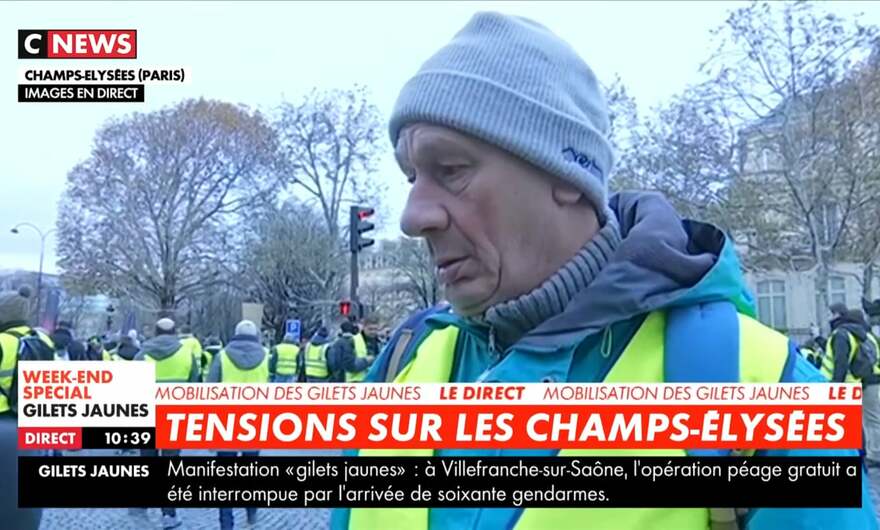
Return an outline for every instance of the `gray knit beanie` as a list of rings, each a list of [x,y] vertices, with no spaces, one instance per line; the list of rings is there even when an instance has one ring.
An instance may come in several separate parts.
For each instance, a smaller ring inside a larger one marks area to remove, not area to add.
[[[28,298],[30,297],[31,291],[28,286],[22,286],[16,291],[13,290],[0,292],[0,324],[27,320],[30,306]]]
[[[419,71],[402,89],[391,116],[389,130],[392,143],[396,146],[401,129],[409,123],[427,122],[459,130],[499,147],[572,184],[585,193],[600,215],[606,211],[608,177],[614,165],[613,150],[607,138],[609,127],[608,109],[595,75],[589,67],[568,44],[540,24],[527,19],[495,13],[477,13],[450,42],[425,62]]]
[[[176,323],[171,319],[167,317],[163,317],[156,322],[156,331],[157,335],[166,334],[171,334],[175,333]]]
[[[241,320],[236,326],[234,332],[235,335],[246,335],[255,337],[259,337],[259,331],[256,325],[253,321],[247,320]]]

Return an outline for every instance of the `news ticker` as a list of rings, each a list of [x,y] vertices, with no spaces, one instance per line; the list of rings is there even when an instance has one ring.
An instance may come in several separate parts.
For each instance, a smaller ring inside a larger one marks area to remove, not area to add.
[[[747,458],[723,457],[694,458],[644,457],[430,457],[260,457],[256,456],[188,457],[148,456],[140,457],[20,457],[19,462],[19,507],[280,507],[595,507],[599,508],[720,507],[758,508],[763,507],[859,507],[861,503],[861,465],[859,457],[769,457]]]
[[[23,449],[140,448],[179,449],[500,449],[679,449],[721,448],[743,450],[776,449],[859,449],[862,445],[861,414],[861,387],[856,384],[434,384],[156,384],[153,363],[109,363],[99,362],[20,362],[18,377],[19,446]]]

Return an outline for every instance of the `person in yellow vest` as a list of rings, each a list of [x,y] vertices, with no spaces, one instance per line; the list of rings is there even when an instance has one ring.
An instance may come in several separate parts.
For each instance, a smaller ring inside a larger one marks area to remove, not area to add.
[[[849,309],[843,304],[838,303],[831,306],[832,319],[830,323],[832,330],[820,361],[821,370],[831,382],[861,382],[863,389],[862,414],[866,463],[871,486],[872,499],[876,510],[880,511],[880,366],[877,359],[880,354],[880,344],[871,332],[861,310],[857,309]]]
[[[154,336],[143,343],[141,350],[135,357],[135,361],[145,361],[155,364],[156,383],[193,382],[200,382],[200,372],[198,364],[192,355],[190,347],[182,344],[177,334],[175,322],[171,319],[166,317],[158,320],[155,325]],[[175,508],[162,508],[162,524],[164,530],[179,527],[183,523],[178,517]],[[141,456],[179,456],[179,450],[167,450],[141,449]]]
[[[93,335],[87,340],[86,355],[89,360],[102,360],[107,361],[112,360],[112,347],[111,340],[108,336],[105,343],[99,335]]]
[[[327,353],[328,364],[331,373],[330,380],[334,382],[357,382],[363,380],[369,368],[374,360],[373,356],[368,354],[365,340],[360,333],[357,325],[347,320],[340,323],[340,334],[330,347]]]
[[[353,336],[355,349],[355,353],[358,358],[371,358],[370,366],[381,350],[381,345],[379,335],[379,326],[374,316],[368,316],[361,321],[357,326],[358,331]],[[354,374],[350,381],[362,381],[365,377],[369,367],[358,374]]]
[[[206,382],[213,383],[266,383],[270,381],[269,358],[267,351],[261,344],[259,330],[255,323],[249,320],[242,320],[235,327],[234,335],[226,346],[214,357]],[[221,530],[232,530],[234,520],[232,508],[220,508],[219,515]],[[240,456],[253,457],[259,455],[258,451],[248,451],[217,451],[218,457],[233,457]],[[257,521],[257,509],[248,507],[246,511],[248,525],[255,525]]]
[[[249,320],[243,320],[236,325],[233,336],[225,347],[214,357],[205,382],[230,382],[234,379],[243,379],[247,373],[254,381],[236,381],[240,382],[269,382],[269,358],[266,349],[262,346],[258,329],[255,323]],[[265,377],[262,375],[265,367]],[[225,373],[229,377],[224,377]]]
[[[331,378],[330,369],[328,365],[328,351],[332,343],[330,338],[328,329],[321,325],[307,343],[301,348],[300,355],[304,376],[306,382],[330,382]]]
[[[121,342],[121,336],[117,334],[112,334],[114,335],[108,336],[102,344],[102,350],[101,359],[107,361],[112,361],[117,357],[118,349]]]
[[[298,359],[300,348],[295,336],[291,334],[286,334],[280,343],[271,348],[269,366],[271,381],[280,383],[289,382],[295,382],[297,378]]]
[[[39,529],[42,511],[38,509],[19,509],[18,504],[18,456],[35,456],[33,451],[18,451],[17,428],[17,365],[23,339],[27,344],[31,354],[28,358],[52,360],[55,348],[53,342],[47,335],[34,330],[27,322],[30,311],[30,287],[23,286],[19,290],[0,291],[0,477],[4,482],[6,491],[0,498],[0,520],[3,527],[27,530]]]
[[[838,303],[831,306],[832,319],[830,323],[831,333],[826,344],[825,352],[820,361],[820,368],[824,375],[832,382],[861,382],[866,385],[872,385],[880,383],[880,376],[876,372],[876,366],[870,367],[864,374],[859,365],[859,350],[864,345],[876,353],[875,340],[869,329],[862,312],[857,309],[850,310],[843,304]]]
[[[572,47],[547,28],[531,20],[495,13],[477,13],[447,44],[429,58],[401,90],[390,117],[389,134],[398,165],[410,186],[400,223],[403,233],[426,241],[448,304],[418,312],[397,330],[367,375],[367,381],[407,383],[478,382],[614,383],[823,381],[822,375],[801,356],[788,338],[759,323],[731,240],[720,229],[705,223],[683,219],[660,194],[627,191],[609,197],[607,184],[615,166],[608,107],[597,76]],[[861,509],[754,509],[741,519],[733,508],[549,509],[418,508],[340,509],[333,512],[333,530],[479,530],[498,529],[704,530],[716,528],[759,530],[798,528],[869,529],[877,524],[864,486]],[[521,456],[524,452],[503,446],[482,450],[359,450],[357,455],[462,456]],[[537,451],[544,455],[574,456],[657,455],[658,451],[565,450]],[[804,452],[782,450],[759,453],[795,456]],[[685,450],[667,450],[662,456],[685,457]],[[828,455],[856,455],[857,451],[821,451]]]
[[[371,315],[362,320],[359,326],[361,336],[363,337],[367,354],[377,357],[382,348],[381,332],[379,322],[375,316]]]
[[[203,351],[202,343],[192,334],[192,328],[188,325],[182,325],[180,329],[180,340],[183,345],[189,349],[193,357],[199,365],[201,367]]]
[[[135,356],[135,360],[143,360],[154,363],[156,367],[156,379],[158,383],[181,382],[199,382],[200,374],[198,362],[193,358],[190,347],[182,343],[177,335],[174,321],[166,317],[157,321],[153,337],[145,341],[142,345],[141,351]]]

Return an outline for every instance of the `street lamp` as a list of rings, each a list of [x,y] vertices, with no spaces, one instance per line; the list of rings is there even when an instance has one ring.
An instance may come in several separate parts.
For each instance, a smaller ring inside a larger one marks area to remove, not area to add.
[[[46,239],[51,233],[56,231],[55,227],[45,232],[44,232],[34,225],[28,222],[23,222],[14,226],[10,231],[14,234],[20,234],[19,227],[27,227],[34,230],[39,236],[41,241],[40,251],[39,266],[36,293],[37,300],[35,314],[35,325],[40,325],[41,297],[42,283],[43,265]]]

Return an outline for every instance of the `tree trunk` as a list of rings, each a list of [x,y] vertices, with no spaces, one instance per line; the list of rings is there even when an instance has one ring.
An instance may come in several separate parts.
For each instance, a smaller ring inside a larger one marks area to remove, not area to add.
[[[167,317],[173,319],[175,318],[175,312],[176,308],[175,297],[173,293],[166,289],[165,291],[164,289],[159,301],[160,305],[159,318]]]
[[[819,259],[816,270],[817,303],[816,312],[816,321],[825,336],[828,336],[830,329],[827,316],[829,305],[828,293],[829,279],[829,273],[827,265],[823,259]]]

